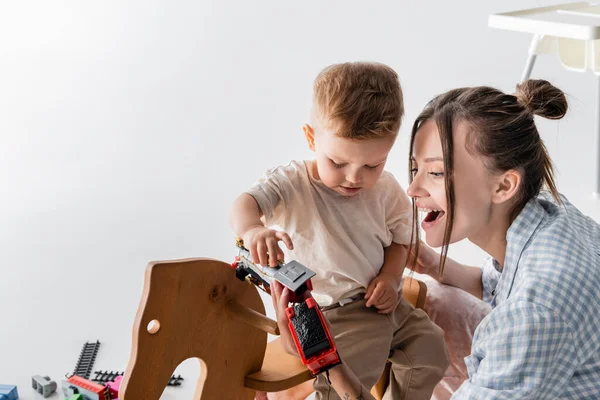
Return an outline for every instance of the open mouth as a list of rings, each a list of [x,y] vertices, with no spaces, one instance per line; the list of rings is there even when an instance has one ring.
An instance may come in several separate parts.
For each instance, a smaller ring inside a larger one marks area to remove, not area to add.
[[[426,214],[426,217],[424,218],[424,222],[433,222],[442,217],[444,213],[444,211],[436,210],[432,210]]]
[[[433,226],[438,221],[444,217],[445,213],[444,211],[435,209],[419,208],[419,211],[426,213],[421,225],[424,229]]]

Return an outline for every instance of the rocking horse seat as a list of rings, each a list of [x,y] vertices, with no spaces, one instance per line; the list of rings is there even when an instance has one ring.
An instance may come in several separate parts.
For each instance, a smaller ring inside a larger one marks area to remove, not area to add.
[[[258,391],[275,392],[290,388],[300,384],[313,378],[313,376],[304,364],[296,357],[290,355],[282,348],[279,337],[268,343],[263,363],[262,370],[245,377],[245,386]]]

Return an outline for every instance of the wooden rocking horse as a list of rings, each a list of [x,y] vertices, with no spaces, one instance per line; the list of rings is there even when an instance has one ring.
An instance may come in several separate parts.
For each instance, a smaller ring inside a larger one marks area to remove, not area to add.
[[[285,353],[278,339],[267,343],[267,333],[278,335],[277,323],[265,316],[265,309],[256,287],[238,280],[229,264],[216,260],[199,258],[150,263],[146,268],[143,292],[133,327],[132,351],[119,394],[120,400],[158,400],[177,366],[189,358],[200,358],[201,370],[193,400],[233,399],[252,400],[257,390],[275,392],[288,389],[313,378],[299,359]],[[423,307],[427,287],[421,282],[406,277],[403,290],[404,297],[416,307]],[[380,398],[386,385],[385,378],[389,376],[389,371],[373,389],[374,396]]]

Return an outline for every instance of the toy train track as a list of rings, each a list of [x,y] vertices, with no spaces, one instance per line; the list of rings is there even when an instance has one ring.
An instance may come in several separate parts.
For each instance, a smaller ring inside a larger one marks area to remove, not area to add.
[[[123,376],[125,372],[115,371],[105,371],[99,370],[101,371],[94,371],[95,378],[91,380],[97,383],[104,384],[109,382],[114,381],[117,376]],[[179,375],[177,376],[173,375],[168,382],[167,386],[181,386],[181,381],[185,380]]]
[[[98,371],[94,371],[95,376],[92,380],[92,381],[97,383],[104,384],[109,382],[114,381],[117,376],[123,376],[124,374],[123,372],[115,371],[104,371],[100,370]]]
[[[74,370],[73,374],[84,378],[89,379],[90,375],[92,371],[94,362],[96,357],[101,343],[97,340],[96,342],[86,342],[83,347],[80,354],[79,359]]]
[[[174,374],[170,379],[168,384],[166,385],[169,386],[180,386],[183,379],[179,374],[177,377]]]

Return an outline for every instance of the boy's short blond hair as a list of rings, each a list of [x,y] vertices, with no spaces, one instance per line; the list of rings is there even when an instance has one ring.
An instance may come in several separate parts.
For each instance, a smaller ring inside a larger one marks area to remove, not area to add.
[[[367,139],[394,136],[398,133],[404,112],[403,97],[398,75],[393,69],[384,64],[371,62],[351,62],[331,65],[327,67],[319,73],[314,82],[313,105],[315,115],[324,128],[334,130],[337,136],[353,139]]]

